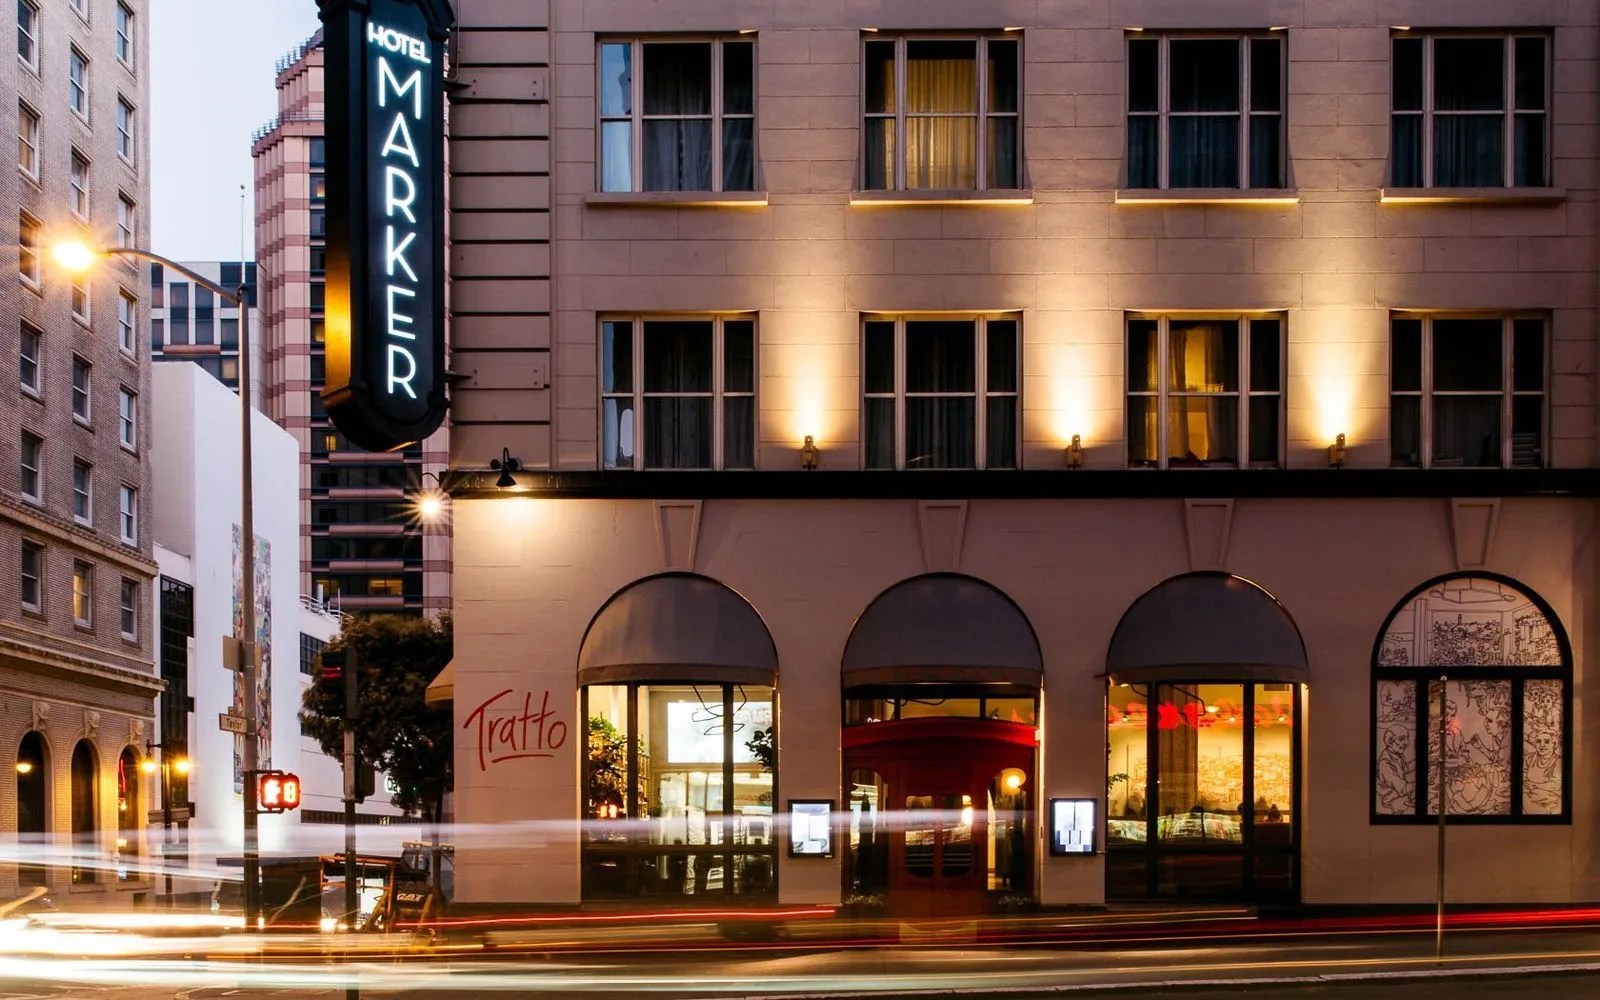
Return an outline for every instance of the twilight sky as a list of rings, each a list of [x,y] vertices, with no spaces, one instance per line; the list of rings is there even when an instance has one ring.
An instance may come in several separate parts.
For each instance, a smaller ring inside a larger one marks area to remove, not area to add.
[[[239,260],[241,233],[240,184],[246,185],[247,218],[253,218],[253,168],[249,150],[251,133],[276,114],[275,61],[318,28],[316,0],[150,0],[150,22],[146,31],[151,73],[151,151],[152,163],[151,250],[180,261]]]

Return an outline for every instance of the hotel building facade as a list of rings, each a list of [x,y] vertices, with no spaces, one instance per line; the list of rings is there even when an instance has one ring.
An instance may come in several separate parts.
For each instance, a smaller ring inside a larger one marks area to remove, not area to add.
[[[861,904],[906,914],[1151,900],[1333,905],[1432,901],[1442,756],[1452,902],[1599,900],[1596,686],[1582,683],[1596,642],[1597,29],[1565,2],[1267,2],[1071,4],[875,0],[794,5],[460,0],[449,121],[455,662],[434,687],[454,698],[457,823],[517,833],[457,844],[457,902],[472,905],[648,900],[651,905]],[[504,489],[488,462],[509,457],[523,465]]]

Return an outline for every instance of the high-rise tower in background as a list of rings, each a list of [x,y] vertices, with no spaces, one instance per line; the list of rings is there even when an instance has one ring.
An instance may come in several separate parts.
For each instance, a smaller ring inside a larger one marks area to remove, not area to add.
[[[325,170],[322,37],[320,31],[278,62],[279,115],[257,132],[252,150],[256,167],[256,249],[262,286],[263,409],[296,437],[301,447],[302,544],[301,563],[305,589],[346,611],[436,613],[450,608],[449,523],[422,524],[414,502],[425,473],[438,474],[448,458],[447,429],[396,454],[360,451],[333,428],[319,400],[324,378]]]

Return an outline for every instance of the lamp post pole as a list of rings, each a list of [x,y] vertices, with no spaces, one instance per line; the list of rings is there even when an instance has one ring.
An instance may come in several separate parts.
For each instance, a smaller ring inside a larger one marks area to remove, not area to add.
[[[252,431],[251,354],[248,291],[241,268],[241,284],[231,291],[174,261],[144,249],[132,247],[115,247],[98,250],[101,256],[130,256],[156,263],[173,270],[235,305],[239,310],[241,489],[242,634],[237,636],[242,663],[229,665],[243,672],[245,728],[241,772],[243,800],[243,899],[245,927],[254,930],[261,911],[256,776],[259,746],[257,680],[256,615]]]

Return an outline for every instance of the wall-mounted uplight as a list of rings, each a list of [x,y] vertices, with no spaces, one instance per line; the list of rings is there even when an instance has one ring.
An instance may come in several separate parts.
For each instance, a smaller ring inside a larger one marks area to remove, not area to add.
[[[522,470],[522,464],[519,459],[510,455],[508,448],[502,448],[502,457],[490,461],[490,469],[501,473],[494,484],[502,490],[517,487],[517,480],[513,474]]]
[[[814,470],[818,467],[820,455],[820,449],[816,446],[813,435],[807,434],[804,439],[800,452],[801,469],[808,471]]]
[[[1065,457],[1066,467],[1072,469],[1080,468],[1083,460],[1083,452],[1080,434],[1073,434],[1070,441],[1065,450]]]
[[[1328,447],[1328,460],[1331,467],[1338,468],[1344,466],[1346,459],[1346,435],[1342,431],[1336,435],[1335,442]]]

